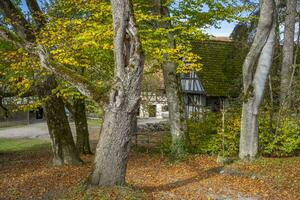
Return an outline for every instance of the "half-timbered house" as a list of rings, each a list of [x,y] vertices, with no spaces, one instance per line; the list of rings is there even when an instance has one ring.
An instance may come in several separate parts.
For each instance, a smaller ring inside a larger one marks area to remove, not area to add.
[[[193,52],[197,54],[201,57],[200,63],[204,65],[201,70],[197,72],[193,71],[186,74],[181,74],[181,84],[187,117],[189,118],[196,114],[200,114],[204,111],[219,111],[222,103],[228,103],[228,99],[238,97],[240,93],[241,83],[242,63],[244,58],[244,54],[238,48],[236,44],[227,38],[221,38],[221,40],[217,39],[198,42],[193,42]],[[159,92],[149,93],[142,93],[142,102],[139,117],[151,117],[162,118],[168,116],[167,107],[167,102],[163,88],[159,88]],[[145,101],[145,99],[151,99],[149,102]]]

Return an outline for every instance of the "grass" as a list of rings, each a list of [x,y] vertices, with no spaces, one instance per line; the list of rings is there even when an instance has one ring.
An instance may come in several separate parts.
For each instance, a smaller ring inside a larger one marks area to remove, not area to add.
[[[87,122],[89,126],[100,126],[101,124],[101,119],[88,119]]]
[[[0,139],[0,153],[18,152],[25,151],[38,151],[44,149],[48,149],[50,148],[50,144],[49,141],[37,139]]]
[[[23,123],[18,123],[20,124],[14,123],[10,123],[12,124],[1,124],[0,126],[0,130],[3,130],[8,129],[13,127],[14,128],[19,128],[27,126],[29,124]]]

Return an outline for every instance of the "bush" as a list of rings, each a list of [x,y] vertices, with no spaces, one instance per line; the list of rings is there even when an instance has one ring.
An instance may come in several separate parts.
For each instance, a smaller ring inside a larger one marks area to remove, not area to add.
[[[225,113],[224,147],[224,152],[222,146],[223,137],[222,132],[222,117],[221,113],[206,113],[200,121],[188,121],[188,130],[191,142],[190,152],[196,154],[202,154],[219,155],[227,157],[238,155],[240,128],[240,112],[236,111],[232,111]],[[299,155],[300,149],[300,124],[296,119],[291,117],[282,119],[279,128],[275,132],[275,122],[272,122],[272,129],[270,126],[270,121],[268,115],[262,112],[259,119],[259,153],[264,156],[274,156],[278,157],[285,156],[292,156]],[[164,142],[162,147],[164,152],[168,153],[170,152],[171,138],[169,135],[164,138]]]
[[[279,157],[284,156],[290,156],[297,155],[300,150],[300,127],[299,122],[295,119],[290,117],[282,119],[278,128],[275,132],[276,123],[272,121],[272,126],[273,132],[270,131],[270,119],[263,117],[260,118],[259,135],[259,141],[260,151],[262,155],[267,156],[275,156]]]
[[[204,116],[202,120],[198,122],[189,121],[188,126],[189,133],[191,140],[192,147],[191,150],[192,153],[205,154],[210,154],[214,155],[218,154],[224,156],[233,156],[237,154],[238,148],[238,141],[240,124],[238,119],[233,116],[230,116],[227,112],[225,115],[225,126],[224,135],[223,137],[222,128],[221,113],[209,113]],[[224,152],[222,145],[224,137]]]

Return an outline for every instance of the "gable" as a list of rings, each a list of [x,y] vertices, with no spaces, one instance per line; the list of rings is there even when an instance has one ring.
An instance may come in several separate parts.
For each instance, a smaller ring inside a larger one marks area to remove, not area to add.
[[[196,72],[192,71],[192,72],[185,74],[181,74],[181,85],[183,92],[188,93],[200,94],[204,94],[205,92],[205,91],[201,82],[200,81]]]

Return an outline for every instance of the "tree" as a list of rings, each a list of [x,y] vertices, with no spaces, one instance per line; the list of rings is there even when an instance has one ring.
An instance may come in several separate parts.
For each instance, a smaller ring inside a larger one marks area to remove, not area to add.
[[[170,54],[164,53],[164,60],[162,66],[164,81],[168,103],[169,117],[172,139],[172,145],[171,149],[172,151],[172,155],[176,158],[180,158],[186,154],[189,142],[189,139],[187,131],[187,126],[185,108],[182,96],[182,91],[181,87],[180,74],[177,73],[177,63],[172,61],[168,58]],[[160,15],[162,18],[166,18],[170,17],[169,10],[167,6],[165,5],[167,2],[159,0],[159,5]],[[174,34],[170,33],[168,35],[168,47],[176,49],[176,43],[175,39]],[[170,20],[166,21],[162,21],[160,24],[160,27],[168,29],[172,29],[172,25]]]
[[[66,63],[57,62],[50,50],[50,48],[41,41],[40,43],[35,43],[26,38],[22,38],[26,45],[26,50],[38,56],[40,65],[65,81],[69,82],[74,87],[84,95],[92,99],[99,105],[106,105],[103,125],[99,142],[96,153],[94,168],[91,177],[91,184],[96,185],[105,185],[124,184],[129,148],[128,144],[136,122],[136,117],[140,96],[140,83],[143,71],[143,63],[144,59],[135,23],[130,1],[124,1],[116,0],[111,2],[112,6],[114,25],[115,73],[114,81],[109,98],[105,95],[109,85],[102,82],[99,84],[78,73],[77,69],[72,68]],[[88,12],[88,16],[83,14],[80,16],[96,17],[104,13],[94,13]],[[103,2],[99,2],[100,8],[107,8],[107,3]],[[79,2],[70,0],[74,4]],[[6,38],[11,40],[11,36]],[[34,51],[29,47],[34,47]],[[81,2],[85,5],[85,1]],[[94,8],[94,4],[90,7]],[[18,42],[17,45],[22,45]],[[54,49],[56,44],[53,44]]]
[[[48,98],[44,106],[46,110],[47,122],[52,143],[53,159],[53,165],[74,164],[81,164],[82,162],[75,147],[71,131],[66,116],[63,102],[61,98],[52,93],[52,90],[57,87],[57,83],[55,79],[52,75],[47,75],[42,78],[42,82],[33,89],[37,95],[44,98],[47,96]],[[36,43],[36,38],[35,36],[45,24],[46,20],[37,3],[35,0],[27,0],[26,2],[32,16],[33,22],[32,24],[28,21],[22,13],[11,0],[0,1],[0,8],[3,13],[5,18],[1,24],[0,33],[1,39],[13,44],[16,48],[25,49],[31,57],[36,57],[34,47]],[[10,26],[14,28],[10,30]],[[6,24],[8,20],[9,24]]]
[[[171,59],[172,55],[166,51],[162,55],[161,63],[161,67],[163,72],[163,77],[166,94],[168,105],[170,127],[172,139],[172,155],[175,158],[179,158],[185,155],[188,145],[188,141],[185,110],[181,90],[180,75],[177,71],[178,63]],[[151,12],[152,16],[148,17],[151,19],[155,19],[154,16],[157,16],[157,20],[153,20],[153,26],[146,26],[151,31],[157,32],[161,31],[160,35],[162,36],[165,41],[165,44],[160,44],[160,49],[169,49],[172,51],[176,51],[176,43],[170,18],[168,6],[166,1],[158,0],[151,0],[147,2],[141,2],[142,4],[151,5]],[[155,37],[152,36],[152,40],[156,39],[157,33]],[[160,29],[159,31],[156,29]]]
[[[90,183],[93,185],[123,185],[125,182],[126,169],[127,165],[130,139],[135,127],[136,120],[140,97],[140,85],[143,71],[144,57],[135,22],[132,6],[130,0],[111,0],[114,31],[114,42],[115,64],[114,84],[110,92],[109,103],[106,107],[104,120],[96,153],[93,171],[90,177]]]
[[[83,154],[92,154],[90,146],[89,138],[89,134],[87,121],[85,105],[85,99],[83,98],[76,98],[75,97],[73,106],[74,114],[74,118],[76,129],[76,147],[79,152]]]
[[[287,101],[288,91],[292,88],[289,88],[291,76],[291,70],[293,62],[294,48],[295,30],[295,26],[297,11],[297,1],[295,0],[287,0],[286,3],[285,21],[284,34],[284,38],[282,54],[281,78],[280,85],[280,104],[285,107],[289,104]]]
[[[67,164],[75,165],[79,165],[83,163],[79,156],[78,152],[75,146],[70,126],[66,115],[65,108],[62,98],[57,96],[57,95],[52,93],[51,91],[57,87],[57,82],[53,76],[48,76],[40,82],[34,87],[35,92],[39,95],[39,97],[45,98],[44,105],[46,116],[48,128],[51,140],[53,156],[53,165],[57,166],[61,166]]]
[[[241,124],[241,129],[239,153],[239,157],[244,160],[254,160],[258,151],[258,120],[259,108],[263,98],[267,78],[271,67],[273,54],[273,48],[275,43],[276,33],[275,35],[276,19],[276,6],[274,0],[262,1],[260,15],[257,29],[255,37],[250,49],[245,59],[243,66],[243,100]],[[257,65],[256,68],[254,67],[257,61]]]
[[[81,95],[80,94],[73,95],[73,99],[71,100],[66,100],[66,106],[71,113],[73,117],[75,123],[76,131],[76,147],[80,154],[92,154],[91,147],[90,149],[89,133],[87,121],[86,112],[85,97]]]

